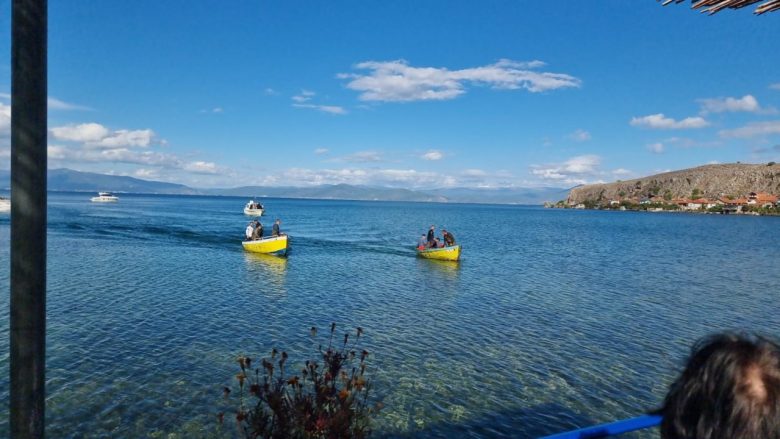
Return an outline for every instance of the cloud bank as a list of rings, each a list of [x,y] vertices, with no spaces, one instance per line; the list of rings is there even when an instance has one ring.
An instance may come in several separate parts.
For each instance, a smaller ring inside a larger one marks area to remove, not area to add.
[[[453,99],[465,93],[467,85],[488,86],[494,89],[512,90],[521,89],[536,93],[563,88],[580,87],[581,80],[571,75],[561,73],[541,72],[536,70],[546,65],[540,61],[520,62],[504,59],[492,64],[478,67],[455,70],[433,67],[412,67],[406,60],[383,61],[368,61],[355,64],[355,69],[368,71],[365,73],[341,73],[336,76],[341,79],[348,79],[347,88],[360,92],[359,99],[363,101],[392,102],[403,102]]]

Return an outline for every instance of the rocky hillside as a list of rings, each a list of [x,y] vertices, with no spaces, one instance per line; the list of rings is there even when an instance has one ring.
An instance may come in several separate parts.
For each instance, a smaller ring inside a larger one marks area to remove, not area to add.
[[[594,201],[619,199],[630,197],[640,198],[655,195],[660,196],[669,195],[673,197],[691,197],[695,188],[700,196],[713,198],[722,195],[740,196],[752,192],[763,192],[780,194],[780,164],[770,164],[727,164],[707,165],[694,168],[664,173],[636,179],[604,184],[595,184],[576,187],[571,190],[568,199],[569,203],[580,203],[590,200]]]

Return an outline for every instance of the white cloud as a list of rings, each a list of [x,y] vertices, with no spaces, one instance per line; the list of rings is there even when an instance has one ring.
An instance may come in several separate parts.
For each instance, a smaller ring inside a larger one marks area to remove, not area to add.
[[[103,125],[96,123],[83,123],[85,124],[71,125],[51,128],[50,130],[54,138],[58,140],[77,142],[81,143],[88,147],[101,148],[146,147],[150,146],[155,139],[155,133],[151,129],[137,130],[119,130],[112,132]]]
[[[47,100],[48,110],[80,110],[91,111],[92,109],[88,107],[80,105],[65,102],[54,97],[49,96]]]
[[[760,136],[764,136],[776,134],[780,134],[780,120],[774,120],[776,121],[754,122],[735,129],[719,131],[719,135],[724,138],[748,138]]]
[[[647,145],[647,149],[651,152],[655,154],[660,154],[664,153],[665,149],[665,148],[664,144],[660,142],[656,142],[656,143],[649,144]]]
[[[404,102],[427,100],[446,100],[453,99],[465,93],[466,84],[486,85],[496,89],[525,89],[531,92],[540,92],[562,88],[581,86],[581,80],[568,74],[541,72],[533,70],[545,66],[541,61],[519,62],[503,59],[494,64],[479,67],[457,70],[429,67],[412,67],[405,60],[383,61],[369,61],[358,63],[355,68],[361,70],[368,70],[369,74],[340,73],[337,77],[351,80],[346,84],[347,88],[360,92],[359,99],[365,101]]]
[[[109,135],[110,131],[102,125],[97,123],[84,123],[84,124],[64,126],[51,128],[50,130],[56,139],[61,140],[79,142],[84,142],[82,143],[100,141]]]
[[[310,102],[316,94],[315,92],[307,90],[302,90],[300,94],[291,97],[294,102],[291,106],[298,108],[314,109],[315,110],[331,114],[335,114],[342,115],[348,113],[342,106],[326,105],[314,104]]]
[[[384,160],[381,153],[374,151],[360,151],[344,156],[335,158],[330,160],[331,161],[350,162],[357,163],[380,162]]]
[[[119,130],[97,141],[86,143],[89,145],[100,147],[112,148],[127,147],[147,147],[151,144],[155,134],[152,130],[148,129],[143,130]]]
[[[274,89],[269,87],[264,89],[264,94],[270,96],[274,96],[280,94]]]
[[[773,90],[780,90],[780,83],[772,83],[774,84],[770,84],[769,88]]]
[[[201,110],[200,113],[216,113],[216,114],[225,112],[223,111],[225,110],[221,107],[215,107],[209,110]]]
[[[728,112],[759,112],[763,110],[754,96],[750,95],[746,95],[741,98],[734,98],[730,97],[722,98],[717,98],[699,99],[698,101],[701,105],[701,110],[702,114]]]
[[[120,163],[174,170],[179,170],[197,174],[216,174],[226,170],[211,162],[185,160],[173,154],[154,151],[124,148],[104,149],[91,149],[85,146],[77,147],[72,147],[57,145],[48,145],[48,156],[50,160],[57,160],[62,164],[85,163]]]
[[[552,180],[569,184],[584,184],[601,174],[599,168],[601,161],[600,157],[596,155],[583,155],[573,157],[561,163],[541,166],[535,165],[531,167],[531,173],[545,180]]]
[[[623,168],[619,168],[612,171],[612,174],[616,176],[623,176],[632,174],[632,171]]]
[[[591,139],[591,134],[587,131],[580,129],[578,129],[572,133],[568,136],[569,138],[578,142],[582,142],[587,141]]]
[[[314,150],[314,154],[319,155],[323,155],[328,153],[329,151],[329,149],[325,148],[317,148]]]
[[[336,114],[341,115],[348,113],[343,107],[337,106],[324,105],[306,104],[293,104],[293,107],[300,108],[304,108],[313,109],[324,112],[332,114]]]
[[[422,159],[430,161],[436,161],[440,160],[444,158],[444,153],[438,150],[430,150],[420,156]]]
[[[302,103],[310,101],[316,94],[315,92],[310,91],[306,90],[302,90],[300,94],[296,95],[291,98],[294,101],[298,103]]]
[[[150,169],[138,168],[132,173],[136,177],[146,179],[155,179],[160,178],[159,170],[154,169]]]
[[[702,128],[708,126],[709,124],[706,120],[701,117],[688,117],[679,121],[666,117],[661,113],[640,117],[633,117],[630,122],[630,125],[655,129],[689,129]]]
[[[200,161],[191,162],[182,164],[181,169],[191,172],[201,174],[215,174],[219,172],[219,168],[215,163],[211,162]]]
[[[284,171],[277,175],[269,175],[260,183],[273,185],[281,183],[285,185],[306,186],[328,184],[377,185],[414,188],[425,187],[437,187],[454,184],[455,180],[448,176],[432,172],[419,171],[412,169],[354,169],[350,168],[338,169],[317,169],[293,168]]]
[[[478,169],[467,169],[462,172],[463,177],[464,176],[469,177],[483,177],[487,176],[487,174],[484,170]]]
[[[11,121],[11,106],[0,103],[0,136],[8,135],[10,133]]]

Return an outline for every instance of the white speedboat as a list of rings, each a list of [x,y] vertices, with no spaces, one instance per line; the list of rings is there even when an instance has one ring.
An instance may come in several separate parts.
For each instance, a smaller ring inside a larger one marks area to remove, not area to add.
[[[10,211],[11,207],[11,203],[10,199],[2,197],[0,197],[0,212],[6,212]]]
[[[114,195],[110,192],[99,192],[99,195],[96,197],[92,197],[91,200],[93,202],[118,202],[118,197]]]
[[[244,214],[252,216],[262,216],[264,210],[263,205],[258,202],[253,201],[255,200],[249,200],[247,204],[245,205],[244,210]]]

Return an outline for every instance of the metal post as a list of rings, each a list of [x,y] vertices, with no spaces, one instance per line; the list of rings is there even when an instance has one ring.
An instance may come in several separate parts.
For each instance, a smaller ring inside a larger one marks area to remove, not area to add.
[[[12,438],[44,438],[45,385],[46,244],[47,122],[47,0],[12,0],[12,37],[11,204],[11,267],[10,334],[10,425]]]

